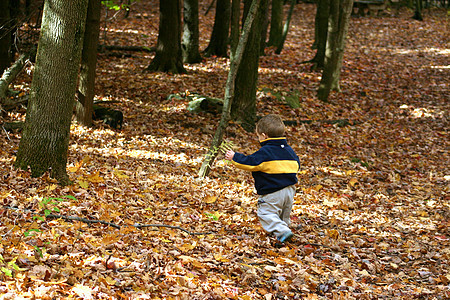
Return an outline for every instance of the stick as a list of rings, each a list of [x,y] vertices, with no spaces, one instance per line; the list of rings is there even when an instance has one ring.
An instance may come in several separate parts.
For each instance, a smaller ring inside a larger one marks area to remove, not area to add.
[[[215,0],[212,0],[205,13],[205,17],[207,15],[215,2]]]
[[[168,225],[162,224],[143,224],[141,225],[137,224],[135,225],[131,225],[137,228],[154,227],[164,227],[173,229],[177,229],[187,233],[191,235],[200,235],[212,234],[216,233],[211,231],[209,232],[191,232],[181,227],[177,226]]]
[[[68,216],[60,215],[50,214],[45,217],[49,218],[58,219],[60,218],[65,220],[78,221],[90,224],[98,223],[106,225],[119,229],[122,228],[118,225],[110,222],[99,220],[92,220],[84,218],[73,216]]]
[[[83,222],[89,224],[93,224],[98,223],[110,226],[114,228],[120,229],[122,227],[114,223],[101,220],[93,220],[85,218],[74,216],[68,216],[56,214],[50,214],[45,217],[47,218],[58,219],[62,219],[70,221],[78,221]],[[211,231],[207,232],[192,232],[185,229],[181,227],[177,226],[162,224],[136,224],[134,225],[124,225],[127,226],[132,226],[139,229],[149,227],[163,227],[173,229],[177,229],[189,234],[190,235],[203,235],[212,234],[216,233]],[[18,211],[19,209],[14,207],[4,206],[2,207],[4,208]],[[23,210],[29,212],[35,212],[35,210]]]

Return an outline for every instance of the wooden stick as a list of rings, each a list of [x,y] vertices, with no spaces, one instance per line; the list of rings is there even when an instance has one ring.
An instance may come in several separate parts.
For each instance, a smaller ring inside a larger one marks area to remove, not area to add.
[[[68,216],[57,214],[50,214],[45,217],[47,218],[58,219],[62,219],[70,221],[78,221],[83,222],[89,224],[95,224],[97,223],[107,225],[120,230],[121,226],[114,223],[101,220],[95,220],[73,216]],[[180,230],[191,235],[203,235],[212,234],[216,233],[211,231],[207,232],[192,232],[181,227],[177,226],[162,224],[137,224],[133,225],[123,225],[126,226],[132,226],[139,229],[143,228],[152,227],[163,227],[167,228]],[[18,211],[19,209],[14,207],[4,206],[2,208],[10,209]],[[35,210],[26,210],[24,211],[35,212]]]

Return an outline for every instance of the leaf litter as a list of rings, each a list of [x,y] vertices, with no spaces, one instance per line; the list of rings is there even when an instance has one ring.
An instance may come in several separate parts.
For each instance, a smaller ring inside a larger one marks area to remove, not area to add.
[[[409,11],[401,10],[396,17],[392,11],[381,17],[352,18],[341,80],[342,93],[332,94],[329,104],[320,102],[314,97],[321,75],[302,62],[313,57],[314,6],[300,3],[296,8],[291,30],[282,55],[275,55],[270,48],[261,59],[257,114],[280,113],[284,119],[297,121],[296,125],[288,126],[287,137],[302,161],[292,215],[294,240],[280,249],[260,227],[255,212],[255,196],[251,176],[233,168],[219,157],[207,179],[198,178],[197,173],[220,116],[206,113],[192,114],[186,110],[187,100],[168,99],[168,95],[188,91],[220,99],[223,95],[229,60],[222,58],[205,58],[202,63],[186,67],[190,73],[183,75],[141,73],[153,57],[151,53],[131,53],[131,59],[99,54],[97,77],[97,100],[114,102],[111,106],[124,111],[124,130],[114,131],[98,123],[91,129],[72,124],[68,169],[73,185],[63,188],[47,176],[31,179],[29,173],[12,168],[21,134],[2,132],[0,155],[1,242],[0,247],[0,294],[2,299],[26,298],[139,299],[330,299],[417,298],[444,299],[450,297],[449,237],[448,77],[448,40],[445,36],[445,15],[442,11],[427,10],[424,22],[412,21]],[[108,42],[130,45],[156,45],[158,6],[155,0],[135,4],[128,19],[118,18],[107,26]],[[259,147],[252,134],[231,123],[225,139],[233,143],[235,150],[250,153]],[[105,221],[101,224],[57,218],[35,218],[44,215],[43,198],[65,199],[47,210],[57,208],[60,215]],[[201,50],[206,47],[214,14],[201,15]],[[275,97],[276,92],[285,95],[299,95],[300,108],[292,108]],[[23,118],[24,110],[1,116],[3,122]],[[351,122],[343,127],[318,121],[347,119]],[[31,77],[24,72],[16,86],[29,86]],[[165,224],[173,227],[136,227],[145,224]],[[206,1],[201,1],[201,9],[208,7]]]

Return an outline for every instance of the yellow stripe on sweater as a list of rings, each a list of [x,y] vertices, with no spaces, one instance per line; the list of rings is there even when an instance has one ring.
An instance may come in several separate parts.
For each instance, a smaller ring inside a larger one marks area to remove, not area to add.
[[[298,173],[299,166],[297,162],[292,160],[275,160],[273,161],[267,161],[255,166],[240,164],[233,161],[233,163],[236,167],[246,171],[250,171],[254,172],[259,171],[269,174]]]

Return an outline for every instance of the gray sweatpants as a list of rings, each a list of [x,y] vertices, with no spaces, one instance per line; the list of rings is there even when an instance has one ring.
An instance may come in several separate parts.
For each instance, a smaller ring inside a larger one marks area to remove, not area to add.
[[[290,214],[292,209],[294,196],[296,191],[294,185],[291,185],[271,194],[261,195],[258,200],[257,215],[264,230],[270,233],[274,233],[276,237],[278,237],[289,231],[290,219]]]

